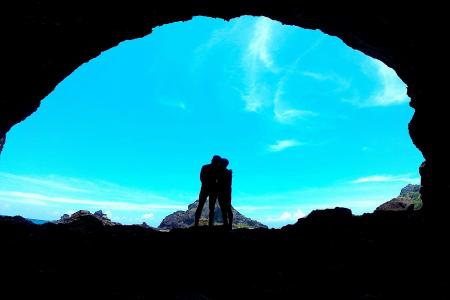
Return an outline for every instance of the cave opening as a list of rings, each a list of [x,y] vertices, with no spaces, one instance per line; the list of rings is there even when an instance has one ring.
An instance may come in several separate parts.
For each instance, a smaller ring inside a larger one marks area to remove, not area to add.
[[[283,25],[268,18],[245,16],[228,21],[197,17],[190,21],[168,24],[156,29],[147,37],[122,43],[79,68],[46,98],[37,112],[11,130],[1,157],[0,171],[2,214],[22,214],[38,219],[50,220],[79,209],[103,209],[113,219],[126,224],[148,221],[154,227],[170,212],[183,209],[197,198],[199,186],[198,175],[201,165],[207,163],[214,153],[229,157],[234,172],[233,205],[245,214],[271,226],[278,227],[295,221],[313,209],[340,206],[350,207],[356,214],[369,212],[398,194],[404,185],[418,182],[417,169],[423,158],[410,141],[407,126],[413,112],[408,106],[406,87],[391,69],[382,63],[348,47],[340,40],[318,31]]]

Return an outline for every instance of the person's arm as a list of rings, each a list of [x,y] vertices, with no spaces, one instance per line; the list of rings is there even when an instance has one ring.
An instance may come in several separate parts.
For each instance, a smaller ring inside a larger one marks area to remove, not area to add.
[[[205,175],[205,167],[204,165],[201,169],[200,176],[200,181],[203,183]]]

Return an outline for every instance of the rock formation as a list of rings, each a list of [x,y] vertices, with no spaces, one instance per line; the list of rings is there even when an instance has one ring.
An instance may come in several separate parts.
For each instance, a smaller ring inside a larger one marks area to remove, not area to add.
[[[54,223],[59,224],[81,224],[83,225],[93,223],[97,223],[105,226],[109,226],[120,225],[120,223],[112,222],[107,216],[107,215],[102,212],[102,210],[97,211],[93,214],[86,210],[79,210],[71,215],[65,214],[57,221]]]
[[[305,218],[308,219],[317,219],[321,221],[321,222],[325,220],[336,219],[340,220],[347,219],[351,218],[353,215],[351,210],[347,208],[341,207],[336,207],[333,209],[328,209],[314,210]]]
[[[162,221],[158,228],[161,229],[186,228],[192,226],[194,223],[195,216],[195,212],[198,206],[198,200],[188,206],[188,210],[184,211],[177,211],[165,217]],[[257,221],[251,219],[244,216],[232,207],[233,215],[233,228],[247,228],[251,229],[258,228],[267,228],[267,226]],[[209,216],[209,200],[207,200],[203,209],[200,221],[200,225],[207,225]],[[220,208],[217,202],[216,204],[215,211],[215,216],[214,220],[216,225],[223,224],[222,216]]]
[[[143,222],[143,223],[138,226],[142,226],[140,227],[147,229],[153,228],[150,226],[145,222]]]
[[[417,210],[422,208],[422,203],[420,195],[420,185],[415,185],[409,184],[402,189],[399,196],[394,198],[387,202],[377,207],[375,211],[396,211],[413,210]]]
[[[4,225],[6,224],[10,226],[25,225],[34,225],[32,224],[34,223],[29,220],[20,216],[4,216],[0,215],[0,222]]]

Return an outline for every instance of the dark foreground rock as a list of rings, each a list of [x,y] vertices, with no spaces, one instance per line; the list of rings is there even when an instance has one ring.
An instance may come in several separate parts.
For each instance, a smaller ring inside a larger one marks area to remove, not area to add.
[[[177,211],[165,217],[162,221],[158,228],[167,230],[175,228],[184,228],[191,227],[194,223],[195,217],[195,213],[198,206],[198,200],[188,206],[188,210],[184,211]],[[233,216],[233,228],[246,228],[250,229],[259,228],[268,228],[267,226],[257,221],[244,216],[233,207],[232,206]],[[204,225],[208,224],[209,212],[209,200],[207,200],[202,211],[200,223]],[[222,214],[218,203],[216,203],[215,210],[215,215],[214,220],[216,225],[223,224]]]
[[[0,136],[0,154],[2,151],[3,147],[6,140],[5,136]]]
[[[444,272],[449,266],[448,238],[443,227],[429,227],[420,212],[385,212],[352,217],[350,210],[338,209],[315,212],[293,225],[280,229],[239,229],[228,232],[218,226],[211,229],[207,227],[176,229],[169,232],[160,232],[137,225],[99,226],[87,223],[85,228],[69,223],[35,225],[22,218],[0,217],[0,234],[2,261],[2,299],[378,299],[447,299],[448,279]]]

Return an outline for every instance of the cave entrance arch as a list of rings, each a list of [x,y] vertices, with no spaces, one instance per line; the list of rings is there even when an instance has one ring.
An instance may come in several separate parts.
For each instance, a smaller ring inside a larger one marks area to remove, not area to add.
[[[406,88],[393,71],[381,63],[346,46],[340,40],[315,31],[286,26],[264,17],[242,17],[229,21],[201,18],[165,25],[144,38],[123,43],[82,66],[63,82],[47,97],[36,114],[14,130],[15,136],[11,136],[3,170],[14,172],[12,154],[30,168],[17,166],[17,172],[24,174],[56,174],[78,178],[100,179],[139,189],[161,190],[159,194],[175,199],[164,187],[172,171],[179,175],[171,184],[185,193],[192,193],[191,199],[176,199],[182,203],[191,203],[196,197],[198,181],[197,169],[215,152],[231,159],[231,167],[238,176],[234,186],[234,205],[260,207],[264,203],[273,208],[253,211],[253,217],[276,227],[295,220],[314,209],[341,206],[351,208],[355,214],[371,212],[380,204],[396,196],[408,178],[368,178],[380,174],[414,174],[419,163],[412,153],[405,126],[411,117],[411,111],[407,106]],[[111,208],[107,215],[114,215],[116,221],[125,222],[124,213]],[[100,204],[95,208],[73,205],[65,211],[106,209]],[[392,162],[391,146],[396,152],[405,151],[405,156]],[[60,195],[77,199],[89,195],[67,195],[62,190]],[[179,142],[169,146],[164,136]],[[360,188],[371,188],[362,195],[356,191]],[[164,214],[157,210],[152,222]],[[34,148],[33,156],[22,151]],[[305,191],[308,187],[316,189],[316,193]],[[112,192],[106,196],[117,202]],[[147,210],[138,217],[151,214]],[[182,125],[175,122],[179,118],[183,120]],[[216,135],[227,138],[215,140]],[[396,147],[395,140],[404,146]],[[49,217],[33,216],[44,220]],[[33,135],[26,139],[27,131]],[[269,203],[267,194],[274,200]]]
[[[443,95],[445,86],[442,81],[436,82],[429,77],[438,71],[443,52],[434,46],[435,36],[429,32],[441,32],[442,18],[436,17],[424,24],[416,20],[440,11],[435,7],[424,7],[417,4],[402,8],[401,14],[394,10],[388,11],[383,7],[367,9],[364,5],[354,6],[325,7],[319,4],[293,4],[289,1],[244,1],[223,4],[204,1],[185,1],[181,4],[166,2],[160,4],[146,3],[135,3],[117,4],[106,1],[97,1],[86,6],[82,0],[68,8],[65,4],[48,4],[39,2],[10,4],[4,11],[16,25],[16,34],[5,34],[5,43],[10,44],[9,59],[15,63],[5,66],[5,72],[10,75],[5,83],[4,94],[15,96],[2,100],[0,112],[0,136],[4,137],[10,127],[21,121],[38,108],[40,101],[53,90],[55,86],[80,65],[122,41],[148,35],[154,27],[173,22],[187,20],[199,15],[228,20],[243,15],[262,15],[285,24],[311,29],[318,29],[330,35],[338,36],[348,45],[382,61],[395,70],[400,77],[408,86],[408,93],[411,98],[411,106],[415,108],[415,114],[409,126],[411,136],[415,144],[422,152],[426,162],[421,168],[422,184],[422,196],[426,208],[435,212],[446,211],[438,208],[449,206],[445,199],[450,190],[448,146],[439,133],[447,124],[444,112],[436,102]],[[2,137],[0,144],[5,143]],[[30,53],[29,49],[37,49]]]

